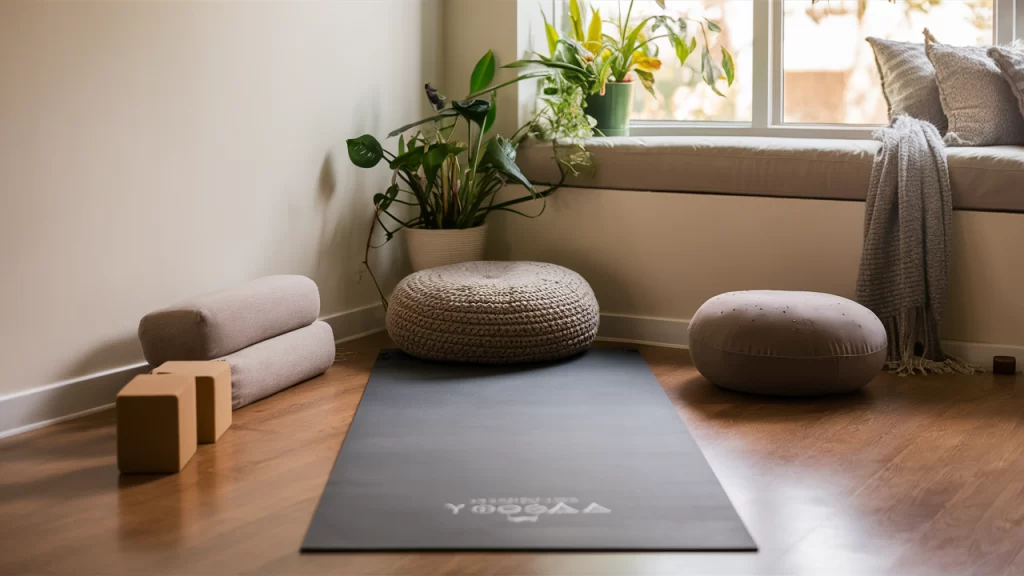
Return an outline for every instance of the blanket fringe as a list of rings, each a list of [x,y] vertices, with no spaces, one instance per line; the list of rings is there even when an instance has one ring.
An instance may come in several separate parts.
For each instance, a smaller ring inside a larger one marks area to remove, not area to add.
[[[886,360],[885,371],[901,376],[940,374],[966,374],[964,375],[983,373],[984,369],[970,364],[959,358],[948,356],[942,361],[929,360],[918,356],[912,356],[906,359],[894,360]]]
[[[901,376],[937,374],[973,374],[985,372],[982,368],[970,364],[962,359],[945,354],[941,349],[938,337],[938,327],[933,325],[934,315],[929,313],[924,306],[903,309],[885,321],[889,340],[886,367],[887,371]],[[917,354],[917,348],[920,343],[922,354]]]

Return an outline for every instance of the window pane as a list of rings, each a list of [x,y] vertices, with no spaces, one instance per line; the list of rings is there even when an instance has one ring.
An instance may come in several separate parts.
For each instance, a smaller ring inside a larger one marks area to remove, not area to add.
[[[821,0],[812,6],[811,0],[784,0],[783,63],[784,122],[790,123],[885,124],[889,120],[872,49],[864,38],[871,37],[923,43],[922,30],[927,27],[940,42],[957,45],[985,45],[993,42],[993,0],[897,0],[894,4],[884,0]]]
[[[684,66],[679,64],[672,47],[665,39],[656,41],[663,64],[662,69],[654,73],[656,96],[652,96],[637,82],[635,90],[635,108],[633,118],[642,120],[713,121],[751,122],[753,53],[753,4],[751,0],[668,0],[664,11],[653,0],[636,0],[630,22],[639,22],[643,17],[662,14],[678,17],[686,17],[698,22],[706,17],[721,26],[722,32],[712,36],[711,49],[715,63],[720,62],[721,46],[726,47],[733,55],[737,75],[732,87],[726,87],[724,80],[720,81],[719,88],[726,97],[718,96],[700,80],[700,47],[688,58]],[[592,0],[589,5],[600,10],[604,19],[617,20],[620,6],[624,12],[629,6],[629,0]],[[698,38],[698,44],[703,46],[703,40]],[[607,22],[605,32],[610,32]]]

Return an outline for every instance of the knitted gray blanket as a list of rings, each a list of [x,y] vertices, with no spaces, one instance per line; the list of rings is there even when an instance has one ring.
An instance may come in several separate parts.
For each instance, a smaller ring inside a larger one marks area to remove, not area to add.
[[[942,353],[939,337],[951,258],[951,236],[952,202],[945,147],[939,131],[929,123],[900,115],[889,127],[878,130],[873,136],[883,144],[874,161],[866,205],[864,247],[856,290],[857,300],[876,314],[885,323],[888,339],[887,368],[900,374],[974,372],[965,362]]]

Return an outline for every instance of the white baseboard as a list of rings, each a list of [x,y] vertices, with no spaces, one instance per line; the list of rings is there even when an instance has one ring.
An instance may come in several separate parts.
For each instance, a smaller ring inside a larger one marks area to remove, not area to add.
[[[681,348],[688,348],[688,320],[611,314],[602,314],[598,336],[598,340]],[[1011,346],[971,342],[943,341],[942,345],[945,352],[963,359],[972,364],[991,370],[993,355],[1015,356],[1019,367],[1024,363],[1024,346]]]
[[[681,320],[642,316],[607,314],[601,314],[598,336],[598,341],[605,341],[652,345],[665,347],[688,348],[688,320]]]
[[[342,343],[380,332],[384,330],[384,310],[382,304],[374,304],[321,318],[331,326],[336,339],[336,343]]]
[[[63,381],[37,388],[0,397],[0,439],[111,408],[117,392],[134,376],[149,370],[148,364],[140,363]],[[688,320],[615,314],[602,314],[598,340],[678,348],[688,348]],[[379,303],[321,318],[332,326],[337,342],[346,342],[384,330],[384,310]],[[1017,357],[1018,365],[1024,365],[1024,346],[1009,346],[971,342],[943,341],[943,349],[948,353],[990,370],[993,356],[1002,355]]]
[[[11,436],[102,410],[111,407],[118,391],[134,376],[149,371],[148,364],[142,363],[113,369],[36,388],[0,397],[0,438]]]
[[[139,363],[67,380],[0,397],[0,439],[111,408],[118,391],[135,375],[147,372],[151,369],[146,363]],[[332,326],[337,343],[347,341],[383,330],[384,322],[383,308],[379,303],[321,318]]]
[[[980,366],[987,370],[991,371],[993,367],[993,356],[1011,356],[1016,358],[1019,373],[1021,367],[1024,363],[1024,346],[1010,346],[993,344],[953,341],[942,341],[942,348],[945,353],[963,359],[976,366]]]

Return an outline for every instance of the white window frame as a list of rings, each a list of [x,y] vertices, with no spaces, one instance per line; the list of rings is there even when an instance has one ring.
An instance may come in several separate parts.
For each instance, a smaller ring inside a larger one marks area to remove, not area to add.
[[[754,7],[753,19],[754,25],[753,51],[754,57],[751,122],[696,122],[632,120],[630,130],[632,136],[756,136],[843,139],[869,139],[878,126],[830,124],[786,124],[783,120],[783,69],[782,64],[783,0],[752,0]],[[995,0],[994,33],[995,44],[1004,44],[1024,36],[1024,0]],[[523,53],[536,44],[537,30],[543,39],[543,26],[536,0],[519,0],[519,52]],[[525,102],[531,92],[535,94],[535,87],[521,86],[520,103]],[[557,2],[550,2],[553,8]]]

